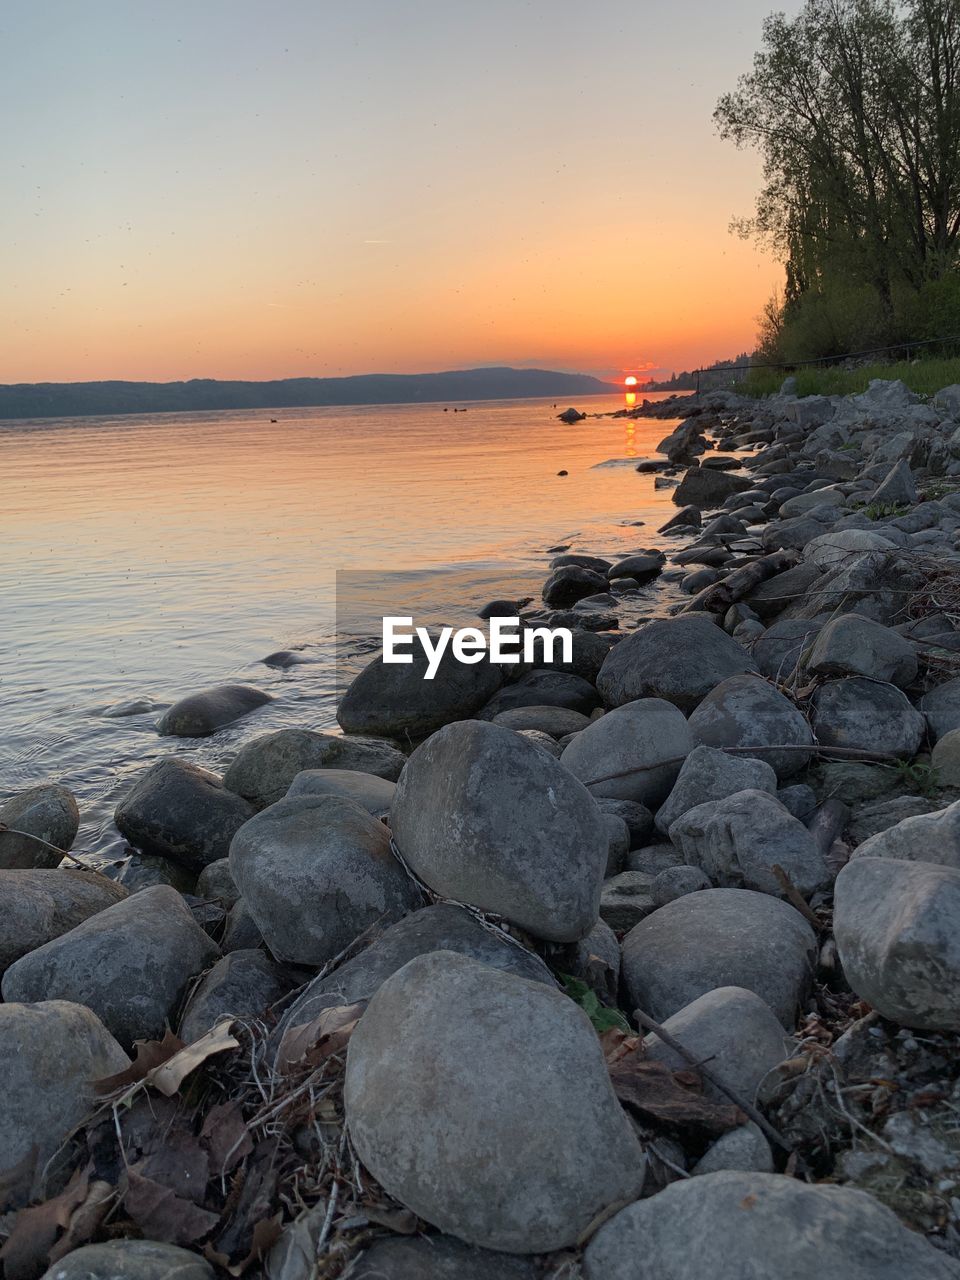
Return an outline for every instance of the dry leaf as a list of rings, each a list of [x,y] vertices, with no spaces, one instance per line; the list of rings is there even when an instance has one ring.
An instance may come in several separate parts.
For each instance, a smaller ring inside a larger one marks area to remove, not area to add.
[[[47,1268],[50,1253],[61,1231],[67,1228],[75,1211],[86,1199],[90,1183],[90,1168],[76,1172],[63,1192],[41,1204],[23,1209],[17,1214],[12,1232],[0,1250],[5,1280],[36,1280]]]
[[[73,1213],[65,1232],[49,1252],[48,1262],[52,1265],[77,1248],[90,1241],[100,1225],[114,1197],[116,1189],[111,1183],[99,1180],[91,1182],[86,1197]]]
[[[114,1075],[97,1080],[94,1084],[94,1092],[99,1096],[104,1096],[141,1082],[155,1069],[170,1059],[184,1048],[184,1043],[168,1029],[161,1041],[136,1041],[134,1047],[135,1055],[134,1060],[129,1067]]]
[[[212,1169],[218,1176],[231,1170],[248,1154],[253,1150],[253,1144],[240,1105],[236,1100],[212,1106],[205,1119],[200,1137],[209,1154]]]
[[[617,1062],[610,1071],[611,1081],[618,1099],[625,1105],[648,1119],[693,1130],[704,1136],[717,1136],[746,1122],[747,1117],[734,1105],[713,1101],[684,1083],[694,1073],[673,1071],[662,1061],[644,1059],[638,1053]]]
[[[184,1079],[212,1056],[239,1047],[239,1041],[230,1033],[234,1020],[228,1019],[219,1023],[202,1037],[182,1049],[148,1073],[145,1081],[169,1098],[176,1093]]]
[[[344,1049],[366,1006],[366,1001],[325,1009],[310,1022],[288,1029],[282,1039],[277,1058],[277,1068],[284,1072],[302,1063],[317,1065],[326,1058]]]
[[[171,1189],[137,1173],[132,1167],[127,1173],[127,1188],[124,1198],[124,1210],[143,1231],[145,1238],[178,1245],[190,1245],[210,1233],[219,1223],[219,1215],[200,1208],[191,1201],[177,1196]]]

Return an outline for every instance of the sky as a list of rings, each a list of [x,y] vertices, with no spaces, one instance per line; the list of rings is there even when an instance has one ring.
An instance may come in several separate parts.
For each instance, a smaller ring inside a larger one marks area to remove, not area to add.
[[[0,382],[317,376],[434,370],[504,364],[580,370],[606,376],[694,367],[751,347],[761,307],[783,277],[777,262],[729,231],[730,218],[750,213],[760,178],[759,159],[717,139],[711,117],[716,100],[750,65],[763,18],[773,6],[796,12],[800,0],[672,0],[163,0],[5,0],[0,9],[0,162],[5,178],[0,215]]]

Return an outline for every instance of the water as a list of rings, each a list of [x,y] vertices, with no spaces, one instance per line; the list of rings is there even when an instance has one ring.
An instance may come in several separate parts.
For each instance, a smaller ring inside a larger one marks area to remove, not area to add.
[[[110,818],[118,796],[146,764],[174,750],[219,771],[249,737],[280,727],[330,728],[335,725],[335,577],[337,570],[365,570],[367,581],[382,579],[384,605],[402,594],[417,622],[475,623],[474,610],[490,598],[530,593],[531,570],[539,584],[553,546],[615,556],[656,542],[655,529],[674,509],[669,496],[629,465],[596,466],[606,461],[651,455],[670,422],[589,417],[573,427],[557,423],[552,400],[471,403],[457,415],[436,404],[89,418],[0,423],[0,601],[0,797],[41,781],[60,779],[76,793],[84,820],[76,846],[106,859],[122,856],[125,847]],[[227,680],[257,684],[276,700],[210,739],[160,739],[153,728],[158,710],[116,718],[108,713],[120,703],[142,699],[154,707]],[[295,647],[311,662],[281,672],[262,665],[264,655]],[[618,397],[600,397],[577,405],[592,415],[620,407]],[[367,642],[342,655],[347,672],[361,664]],[[381,611],[376,593],[365,602],[370,617]]]

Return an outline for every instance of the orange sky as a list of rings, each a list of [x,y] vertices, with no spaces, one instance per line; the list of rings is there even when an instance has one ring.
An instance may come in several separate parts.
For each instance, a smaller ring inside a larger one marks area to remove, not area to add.
[[[377,0],[336,7],[299,0],[207,0],[198,14],[180,0],[165,6],[98,0],[88,7],[52,0],[43,6],[13,3],[0,22],[0,102],[9,126],[0,147],[17,181],[8,197],[0,259],[5,295],[0,317],[0,380],[252,378],[439,369],[486,363],[531,364],[604,373],[687,367],[735,354],[752,343],[757,313],[782,274],[774,262],[727,231],[731,216],[750,212],[760,166],[714,138],[710,116],[715,99],[749,63],[768,4],[740,0],[720,12],[689,0],[664,12],[639,0],[606,0],[591,9],[565,0],[494,0],[476,8],[424,0],[407,7]]]

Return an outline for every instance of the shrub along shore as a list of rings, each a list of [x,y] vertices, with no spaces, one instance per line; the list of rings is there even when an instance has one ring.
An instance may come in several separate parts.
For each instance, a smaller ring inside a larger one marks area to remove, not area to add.
[[[377,1280],[740,1280],[745,1274],[788,1280],[958,1280],[960,1263],[960,385],[923,402],[901,382],[884,381],[850,398],[709,394],[652,408],[682,422],[639,467],[638,483],[672,487],[677,510],[651,545],[616,563],[587,547],[554,557],[530,622],[573,628],[573,660],[512,669],[442,660],[437,676],[376,660],[357,677],[338,707],[342,735],[290,728],[251,739],[220,778],[171,753],[145,771],[119,803],[115,822],[136,853],[121,884],[62,857],[77,834],[77,807],[65,785],[37,786],[0,807],[0,1198],[5,1276],[207,1280],[220,1275]],[[158,730],[175,737],[211,734],[263,701],[246,686],[220,686],[169,709]],[[645,600],[651,617],[622,632],[621,613]],[[509,615],[510,601],[489,603],[481,616]]]

